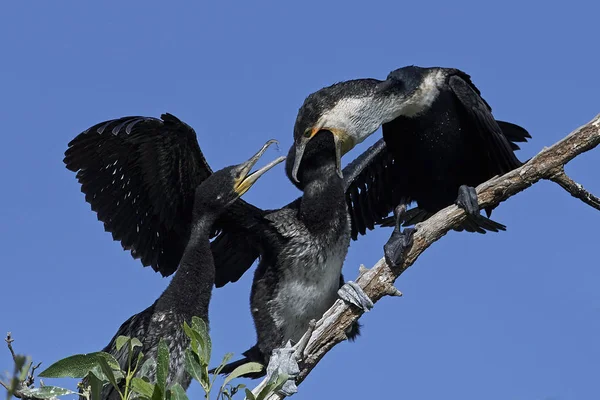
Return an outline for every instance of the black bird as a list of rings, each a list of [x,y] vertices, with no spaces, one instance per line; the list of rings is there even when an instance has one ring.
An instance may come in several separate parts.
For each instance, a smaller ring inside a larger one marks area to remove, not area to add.
[[[337,291],[343,284],[341,269],[350,243],[350,222],[344,196],[351,181],[345,181],[336,174],[334,135],[322,130],[305,149],[304,160],[297,170],[298,186],[303,192],[302,197],[277,210],[262,210],[239,199],[216,220],[214,226],[218,235],[211,245],[216,267],[216,287],[235,281],[260,257],[252,287],[251,308],[257,331],[257,345],[246,353],[249,359],[267,364],[273,349],[284,345],[288,340],[297,341],[307,329],[311,319],[319,319],[337,298]],[[96,125],[71,144],[65,159],[68,168],[75,171],[88,201],[115,240],[120,240],[125,249],[130,249],[133,256],[167,276],[176,269],[191,232],[193,189],[211,173],[199,149],[193,129],[173,116],[166,113],[161,120],[138,117],[131,117]],[[348,177],[359,176],[360,163],[354,163],[345,170]],[[352,339],[358,332],[357,324],[347,335]],[[293,162],[286,163],[286,171],[290,177]],[[296,152],[293,146],[290,152],[293,160]]]
[[[229,373],[236,367],[249,361],[256,361],[267,365],[273,349],[283,346],[289,340],[297,342],[308,328],[311,319],[319,319],[337,298],[338,289],[344,284],[341,270],[350,242],[350,222],[345,201],[344,181],[336,174],[334,141],[331,132],[320,131],[306,148],[303,162],[299,168],[297,187],[304,192],[301,197],[281,209],[268,211],[256,210],[251,218],[246,219],[240,229],[218,237],[213,243],[215,254],[232,256],[232,261],[216,256],[218,268],[225,265],[236,265],[244,270],[248,269],[256,257],[260,255],[260,262],[255,272],[251,293],[251,310],[257,333],[257,344],[243,354],[247,357],[227,365],[220,373]],[[244,236],[253,245],[248,249],[255,253],[247,257],[240,254],[243,249],[231,245],[236,236]],[[296,150],[291,147],[286,164],[286,172],[290,175]],[[359,333],[357,324],[347,334],[351,340]],[[220,249],[235,248],[227,254]],[[245,265],[237,261],[243,258],[247,260]],[[256,378],[265,372],[248,376]]]
[[[520,148],[514,143],[526,141],[530,136],[526,130],[514,124],[495,120],[491,113],[491,109],[467,74],[457,69],[445,68],[424,68],[409,66],[392,71],[385,81],[373,79],[360,79],[337,83],[311,94],[306,100],[300,111],[295,130],[296,161],[291,174],[295,180],[305,147],[320,130],[327,130],[334,133],[338,173],[341,177],[341,156],[382,126],[383,139],[364,154],[365,162],[359,176],[354,177],[347,199],[354,222],[352,236],[363,234],[377,223],[390,223],[384,218],[395,208],[396,217],[392,221],[398,227],[384,250],[389,263],[396,264],[402,256],[401,249],[410,243],[412,230],[400,232],[399,223],[413,224],[421,221],[454,202],[467,210],[469,216],[460,229],[483,233],[487,230],[498,231],[506,227],[480,215],[474,187],[496,175],[501,175],[521,165],[513,151]],[[406,206],[414,200],[419,208],[406,212]],[[486,209],[489,218],[492,209]]]
[[[126,346],[117,352],[116,339],[122,335],[141,339],[143,356],[140,366],[149,358],[156,358],[159,340],[163,338],[167,340],[170,353],[170,362],[167,385],[178,383],[186,390],[192,380],[184,369],[184,352],[190,342],[183,330],[183,322],[191,323],[192,316],[201,317],[208,325],[208,309],[215,277],[215,267],[209,241],[215,221],[232,203],[242,195],[266,172],[285,158],[280,157],[252,174],[251,170],[266,150],[275,141],[269,141],[254,156],[244,163],[224,168],[211,174],[208,164],[199,164],[198,168],[204,168],[207,176],[194,190],[189,239],[182,256],[179,268],[165,291],[150,307],[139,313],[134,315],[121,325],[114,337],[103,350],[115,356],[122,369],[126,370],[128,361]],[[101,133],[94,129],[78,136],[72,143],[73,148],[78,148],[77,155],[85,158],[94,154],[103,135],[117,134],[136,120],[159,130],[163,122],[159,120],[139,117],[108,121]],[[110,385],[103,388],[102,399],[120,399],[118,392]],[[155,369],[150,369],[148,379],[155,381]],[[136,348],[136,352],[131,359],[135,362],[140,349]],[[72,157],[73,165],[78,165],[78,157]],[[125,176],[130,171],[123,170]],[[96,136],[92,140],[87,136]]]

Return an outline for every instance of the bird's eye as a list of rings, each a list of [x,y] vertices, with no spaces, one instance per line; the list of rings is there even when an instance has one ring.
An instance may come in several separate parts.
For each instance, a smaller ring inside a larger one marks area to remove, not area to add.
[[[304,136],[305,138],[309,138],[311,137],[312,129],[308,129],[304,132]]]

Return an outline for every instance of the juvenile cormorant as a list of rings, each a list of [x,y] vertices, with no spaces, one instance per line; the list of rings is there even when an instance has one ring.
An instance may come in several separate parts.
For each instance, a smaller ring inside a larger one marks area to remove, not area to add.
[[[158,343],[161,338],[166,339],[170,353],[170,361],[167,386],[178,383],[186,390],[192,379],[184,370],[184,352],[189,344],[189,339],[183,331],[184,322],[191,324],[192,317],[197,316],[201,318],[208,324],[208,309],[215,277],[215,267],[209,241],[210,235],[213,231],[213,225],[221,213],[243,194],[266,172],[285,158],[280,157],[257,171],[250,173],[253,167],[273,141],[269,141],[250,159],[244,163],[224,168],[211,174],[206,163],[207,176],[194,191],[189,240],[184,250],[178,270],[168,286],[158,299],[150,307],[139,313],[134,315],[122,324],[113,338],[103,351],[112,354],[118,361],[122,369],[127,369],[128,358],[126,353],[127,345],[118,351],[116,347],[116,339],[121,335],[139,338],[142,343],[141,351],[145,354],[139,363],[140,367],[149,357],[156,359]],[[135,117],[108,122],[107,131],[100,134],[111,134],[110,128],[118,128],[116,132],[133,121]],[[120,398],[119,394],[110,384],[103,388],[102,399],[116,400]],[[151,381],[155,380],[156,369],[150,369],[148,377]],[[161,121],[143,119],[148,123],[159,125]],[[136,347],[132,360],[137,360],[137,353],[141,350]],[[97,132],[88,132],[90,136]]]
[[[385,81],[373,79],[360,79],[338,83],[311,94],[301,108],[294,133],[297,152],[292,174],[295,179],[306,146],[321,129],[329,130],[335,135],[337,170],[341,176],[341,156],[382,126],[383,139],[369,150],[360,176],[354,177],[347,199],[353,219],[353,237],[380,222],[394,209],[396,229],[384,252],[389,263],[394,264],[401,258],[402,252],[396,251],[396,244],[402,243],[399,249],[410,243],[412,230],[401,233],[399,227],[401,222],[412,224],[422,221],[441,209],[455,202],[467,211],[468,217],[461,229],[483,233],[487,230],[496,231],[505,227],[481,216],[474,187],[496,175],[501,175],[522,165],[512,152],[519,148],[514,142],[524,142],[531,136],[522,128],[513,124],[495,120],[488,105],[467,74],[457,69],[443,68],[424,68],[409,66],[392,71]],[[405,212],[406,204],[416,201],[419,208]],[[492,209],[486,209],[489,218]]]
[[[344,284],[341,272],[350,242],[350,223],[345,202],[344,182],[335,171],[335,153],[333,135],[326,131],[320,131],[307,147],[304,160],[298,171],[298,188],[303,191],[303,196],[279,210],[257,211],[253,217],[245,222],[245,227],[238,232],[230,232],[231,236],[243,235],[254,243],[253,251],[260,252],[260,261],[255,272],[251,293],[251,311],[257,331],[257,345],[244,353],[246,358],[228,365],[220,372],[229,373],[237,366],[249,361],[256,361],[267,365],[273,350],[284,345],[289,339],[296,343],[308,328],[310,320],[319,318],[336,301],[338,289]],[[223,234],[212,243],[216,254],[227,254],[219,249],[230,247],[231,238]],[[292,158],[286,162],[286,170],[289,176],[295,153],[293,146],[287,156]],[[358,333],[358,324],[347,335],[352,340]],[[249,256],[247,265],[236,264],[239,268],[248,269],[254,260]],[[228,253],[233,257],[240,258],[240,248]],[[218,268],[232,262],[217,259]],[[263,374],[255,374],[250,377],[257,377]]]
[[[251,308],[257,331],[257,345],[246,354],[250,359],[267,364],[272,350],[285,344],[288,340],[297,341],[306,330],[311,319],[317,319],[332,305],[343,282],[341,270],[350,243],[350,222],[344,195],[351,181],[344,182],[335,171],[335,151],[333,134],[322,130],[307,147],[302,165],[298,167],[296,184],[303,192],[303,196],[279,210],[262,210],[238,199],[214,222],[218,235],[211,245],[216,267],[216,287],[237,281],[256,259],[261,258],[252,287]],[[178,264],[190,231],[193,188],[210,173],[195,139],[195,131],[173,115],[162,115],[163,120],[133,117],[90,127],[91,138],[85,133],[71,144],[65,159],[68,168],[75,171],[88,201],[109,232],[145,264],[166,275],[172,273]],[[346,172],[348,177],[359,176],[360,163],[353,163]],[[358,325],[348,332],[349,339],[357,335]],[[286,170],[289,178],[293,163],[287,162]],[[294,157],[296,152],[293,146],[289,153]]]

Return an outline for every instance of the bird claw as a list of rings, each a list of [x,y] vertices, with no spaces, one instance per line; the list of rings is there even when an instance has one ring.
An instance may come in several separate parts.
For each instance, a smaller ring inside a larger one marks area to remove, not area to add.
[[[465,185],[461,185],[459,188],[458,196],[455,202],[456,205],[462,208],[470,215],[478,215],[480,211],[476,189],[473,187]]]
[[[296,346],[292,346],[291,341],[288,341],[284,347],[280,348],[274,349],[270,358],[267,368],[267,382],[277,381],[278,377],[284,374],[288,376],[288,379],[279,390],[280,393],[286,396],[290,396],[298,391],[295,379],[299,375],[300,371],[298,363],[297,351]]]
[[[389,240],[384,246],[384,255],[387,264],[392,267],[397,267],[402,264],[404,257],[406,251],[412,246],[415,229],[413,228],[405,228],[402,232],[401,224],[406,211],[406,205],[403,202],[394,209],[395,225],[394,230]]]
[[[373,308],[373,303],[371,299],[366,295],[360,286],[356,283],[352,281],[347,281],[338,291],[338,296],[342,299],[356,306],[366,312],[370,311],[371,308]]]
[[[404,259],[405,253],[409,250],[413,243],[413,237],[415,230],[414,228],[405,228],[404,231],[394,230],[389,240],[384,246],[384,255],[387,264],[392,267],[397,267],[401,265]]]

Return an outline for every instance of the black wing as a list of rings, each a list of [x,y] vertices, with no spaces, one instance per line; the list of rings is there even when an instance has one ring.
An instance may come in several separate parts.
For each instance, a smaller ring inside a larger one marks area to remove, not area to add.
[[[355,241],[359,234],[364,235],[367,229],[372,230],[376,224],[380,223],[400,202],[402,195],[395,184],[399,168],[397,162],[388,151],[383,137],[343,169],[344,182],[348,209],[351,220],[351,236]]]
[[[490,168],[490,172],[494,175],[506,173],[520,166],[521,162],[515,156],[513,150],[514,146],[504,134],[502,129],[491,113],[491,108],[487,102],[482,98],[480,92],[471,81],[469,76],[461,71],[455,70],[455,74],[449,77],[449,86],[465,110],[486,150]],[[508,134],[516,141],[524,141],[529,134],[523,129],[519,127],[527,136],[515,129],[516,125],[504,123],[503,124]]]
[[[262,235],[265,225],[264,215],[269,212],[258,208],[238,198],[221,216],[217,223],[221,230],[216,238],[211,244],[211,249],[213,254],[216,271],[215,286],[221,287],[230,282],[236,282],[252,265],[262,252]]]
[[[402,167],[399,160],[395,160],[386,147],[385,140],[382,138],[344,168],[343,172],[346,196],[346,201],[351,221],[351,233],[352,239],[356,240],[359,234],[364,235],[368,229],[373,230],[375,225],[386,226],[394,226],[396,218],[388,216],[401,201],[407,204],[412,200],[402,193],[402,187],[397,184],[400,180],[397,175],[402,173]],[[455,230],[484,233],[489,230],[495,232],[506,229],[503,225],[482,216],[466,220],[461,227]],[[406,212],[403,221],[403,226],[409,226],[424,221],[434,214],[418,208],[414,208]],[[514,126],[526,133],[524,129]],[[519,133],[519,129],[514,131]]]
[[[195,188],[212,173],[198,145],[195,130],[172,115],[163,113],[161,119],[134,116],[103,122],[92,127],[79,135],[69,143],[64,160],[67,168],[77,173],[77,178],[87,201],[103,223],[106,231],[111,232],[114,240],[120,241],[124,249],[129,250],[134,258],[140,258],[143,265],[150,266],[164,276],[168,276],[176,270],[188,239]]]

